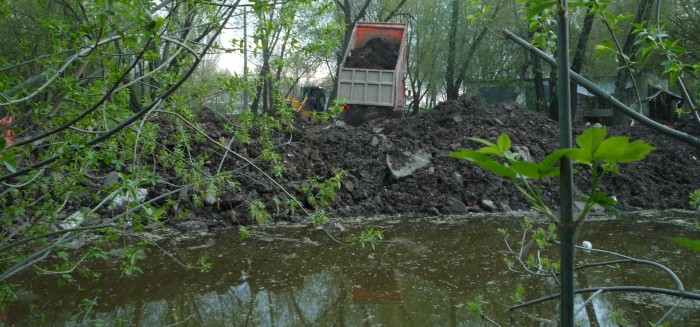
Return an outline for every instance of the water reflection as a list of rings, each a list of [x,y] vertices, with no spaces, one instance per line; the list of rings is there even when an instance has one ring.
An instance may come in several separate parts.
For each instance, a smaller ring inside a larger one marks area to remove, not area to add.
[[[559,288],[553,280],[545,280],[508,271],[502,261],[504,249],[495,229],[507,226],[515,229],[517,222],[505,219],[485,218],[478,221],[474,220],[420,222],[404,220],[385,225],[388,237],[376,250],[335,244],[320,231],[310,231],[306,228],[267,229],[268,237],[241,243],[233,231],[222,231],[209,237],[209,247],[200,247],[201,239],[162,245],[181,259],[205,255],[213,260],[213,269],[205,273],[176,266],[169,258],[153,250],[142,266],[145,275],[119,279],[119,273],[108,267],[94,267],[102,270],[104,276],[100,283],[85,280],[79,281],[86,291],[75,291],[74,287],[55,288],[55,280],[26,275],[22,285],[29,285],[34,295],[10,308],[11,323],[52,326],[70,325],[153,326],[177,324],[183,326],[472,326],[481,324],[479,318],[467,312],[466,303],[477,295],[483,295],[488,315],[506,323],[513,317],[516,325],[549,326],[556,320],[558,312],[554,301],[520,311],[512,317],[502,311],[509,306],[516,285],[524,285],[527,299],[555,293]],[[642,258],[659,260],[676,271],[688,290],[700,288],[697,255],[665,241],[659,235],[676,235],[700,238],[697,232],[683,232],[675,225],[613,222],[589,223],[581,237],[591,241],[596,247],[619,251]],[[576,314],[580,326],[612,326],[615,313],[621,310],[629,324],[639,326],[658,320],[675,300],[667,297],[611,294],[600,294]],[[578,275],[579,287],[619,284],[673,288],[672,282],[658,271],[642,266],[620,266],[616,267],[599,267]],[[681,326],[700,325],[700,309],[696,303],[684,300],[671,316],[671,324]],[[86,313],[76,310],[84,298],[98,300]],[[31,314],[29,305],[43,308],[44,316],[36,317]],[[580,251],[578,255],[581,261],[602,259]],[[576,299],[578,307],[588,299],[588,294]]]

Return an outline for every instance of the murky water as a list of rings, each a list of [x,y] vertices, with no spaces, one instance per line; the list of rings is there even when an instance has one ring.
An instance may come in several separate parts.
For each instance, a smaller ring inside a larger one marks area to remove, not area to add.
[[[163,242],[162,247],[182,262],[194,262],[201,256],[207,256],[214,266],[207,272],[182,268],[160,250],[151,250],[141,265],[143,275],[121,278],[117,258],[113,267],[92,267],[104,274],[98,283],[81,279],[82,292],[74,286],[58,287],[55,278],[31,276],[20,282],[26,288],[19,301],[8,309],[10,323],[47,326],[73,325],[178,326],[472,326],[481,324],[480,319],[466,310],[466,303],[478,295],[483,296],[485,314],[507,326],[513,318],[515,326],[551,326],[558,314],[555,301],[544,303],[511,313],[505,313],[517,284],[525,287],[524,300],[530,300],[559,291],[555,281],[509,271],[502,259],[506,249],[495,228],[518,229],[519,221],[511,218],[479,217],[453,217],[436,219],[394,219],[373,223],[386,231],[386,239],[375,249],[338,244],[322,231],[303,227],[266,228],[255,231],[253,239],[240,242],[236,230],[224,230],[208,235]],[[697,216],[655,222],[630,219],[587,223],[579,239],[591,241],[593,246],[644,259],[655,260],[673,269],[684,283],[686,290],[700,291],[700,256],[665,240],[663,236],[700,237],[700,233],[686,226],[699,222]],[[672,326],[700,326],[700,304],[692,301],[639,293],[605,293],[597,296],[579,312],[577,321],[583,326],[612,326],[615,317],[622,317],[631,326],[642,326],[656,321],[675,304],[668,320]],[[586,269],[578,274],[578,287],[621,285],[642,285],[674,289],[674,283],[661,272],[646,266],[624,264]],[[611,260],[611,256],[577,251],[580,262]],[[588,298],[589,294],[578,298],[580,304]]]

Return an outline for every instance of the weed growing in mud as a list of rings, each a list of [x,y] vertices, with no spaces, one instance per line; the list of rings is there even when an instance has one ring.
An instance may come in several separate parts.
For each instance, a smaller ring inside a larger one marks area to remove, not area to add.
[[[283,202],[284,204],[289,206],[290,212],[290,216],[295,216],[296,207],[300,206],[299,205],[299,203],[297,199],[291,198],[286,198]]]
[[[359,236],[355,235],[349,236],[346,242],[350,244],[355,244],[359,242],[363,248],[364,248],[367,243],[369,243],[373,250],[375,249],[377,244],[378,244],[379,240],[383,239],[384,235],[384,231],[380,230],[375,230],[373,227],[365,231],[361,231]]]
[[[697,189],[689,195],[690,199],[689,203],[691,207],[695,208],[698,211],[700,211],[700,189]]]
[[[134,275],[137,273],[143,273],[143,270],[137,265],[140,260],[142,255],[143,249],[139,248],[126,248],[122,256],[121,269],[122,267],[122,276],[126,275],[129,276]],[[66,274],[65,274],[62,276],[71,276]]]
[[[318,210],[314,211],[316,212],[311,213],[309,217],[314,227],[317,228],[322,225],[329,221],[329,217],[327,213],[323,210],[322,209]]]
[[[206,272],[211,270],[213,266],[213,262],[209,261],[209,259],[205,256],[200,256],[198,259],[197,264],[202,272]]]
[[[242,241],[249,239],[251,236],[250,230],[246,227],[244,226],[239,226],[239,240]]]
[[[343,177],[348,173],[344,170],[337,170],[333,172],[333,176],[323,181],[318,175],[307,180],[308,186],[298,190],[305,195],[308,202],[314,209],[325,208],[331,208],[330,204],[335,201],[335,192],[340,189]]]
[[[252,200],[249,206],[249,213],[251,218],[255,220],[258,224],[262,224],[266,222],[266,221],[270,219],[270,215],[266,208],[265,204],[259,200]]]

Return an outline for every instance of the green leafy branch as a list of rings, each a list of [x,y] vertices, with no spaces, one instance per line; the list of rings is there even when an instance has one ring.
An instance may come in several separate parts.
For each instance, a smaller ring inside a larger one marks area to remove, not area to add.
[[[511,140],[506,134],[502,134],[495,143],[479,138],[467,138],[473,141],[483,144],[482,148],[475,150],[464,149],[458,152],[451,152],[450,157],[468,161],[510,180],[514,186],[530,203],[537,210],[554,222],[558,222],[558,217],[548,206],[544,200],[542,190],[543,181],[548,178],[560,175],[560,168],[556,164],[564,157],[571,159],[573,163],[588,167],[591,172],[591,187],[589,193],[583,196],[586,202],[576,221],[577,224],[584,220],[591,208],[597,204],[615,213],[613,205],[617,203],[615,199],[608,196],[599,190],[601,182],[608,173],[619,173],[618,164],[641,160],[655,148],[640,140],[630,143],[628,137],[616,136],[605,139],[607,129],[592,127],[576,138],[577,148],[559,149],[548,155],[539,163],[522,160],[520,154],[511,151]]]

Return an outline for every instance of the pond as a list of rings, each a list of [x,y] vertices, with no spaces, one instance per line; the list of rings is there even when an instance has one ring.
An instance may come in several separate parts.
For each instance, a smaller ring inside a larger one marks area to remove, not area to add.
[[[559,287],[553,278],[543,278],[510,271],[503,260],[507,249],[496,228],[509,228],[512,246],[518,251],[520,218],[484,215],[445,217],[358,219],[364,223],[343,222],[349,231],[367,228],[368,223],[385,231],[385,239],[375,247],[339,244],[322,230],[296,225],[253,228],[251,240],[239,241],[238,230],[220,230],[212,233],[187,235],[159,242],[161,249],[151,248],[140,265],[143,274],[122,278],[117,257],[109,264],[90,268],[103,273],[99,281],[77,278],[80,286],[58,286],[56,277],[27,274],[18,283],[23,286],[19,301],[8,309],[9,325],[156,326],[469,326],[481,324],[480,318],[467,310],[467,303],[479,295],[484,299],[484,313],[504,325],[529,326],[555,326],[558,315],[556,300],[507,313],[517,286],[524,287],[524,301],[556,293]],[[692,226],[700,221],[700,215],[686,212],[666,212],[651,216],[632,215],[621,219],[587,222],[578,240],[591,241],[594,248],[618,252],[641,259],[654,260],[672,269],[683,282],[686,290],[700,292],[699,255],[663,239],[666,235],[700,239],[700,233]],[[610,293],[597,294],[576,316],[580,326],[611,326],[623,320],[630,326],[642,326],[656,321],[672,308],[667,320],[674,326],[700,326],[700,302],[646,293]],[[645,265],[622,264],[591,268],[577,273],[577,288],[619,285],[639,285],[676,289],[673,281],[661,271]],[[607,254],[577,250],[577,262],[587,263],[617,259]],[[194,262],[204,255],[212,263],[211,270],[187,269],[175,262]],[[580,306],[591,294],[576,298]]]

